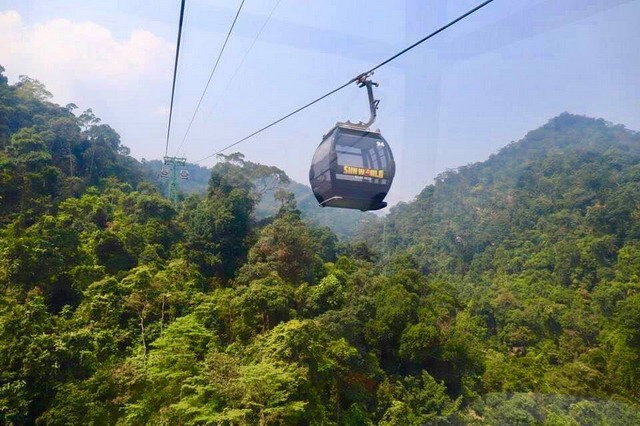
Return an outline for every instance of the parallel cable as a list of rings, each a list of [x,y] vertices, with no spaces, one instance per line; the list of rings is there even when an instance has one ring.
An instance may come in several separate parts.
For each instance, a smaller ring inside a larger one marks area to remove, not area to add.
[[[167,156],[168,152],[169,143],[171,128],[173,107],[174,103],[175,90],[177,75],[179,56],[181,40],[182,31],[184,18],[184,13],[186,0],[182,0],[181,3],[178,32],[176,51],[174,65],[173,78],[171,98],[169,116],[167,132],[166,141],[165,152],[165,156]]]
[[[277,0],[271,10],[269,14],[263,23],[260,29],[254,38],[250,46],[245,53],[242,59],[229,80],[228,81],[220,96],[214,106],[212,112],[216,110],[222,99],[237,75],[244,64],[254,46],[264,30],[271,19],[281,0]],[[176,152],[175,156],[178,155],[178,151],[182,148],[186,138],[186,134]]]
[[[288,114],[269,124],[265,126],[245,137],[229,145],[214,153],[195,162],[198,163],[203,161],[223,152],[228,149],[233,147],[262,132],[286,119],[299,112],[307,108],[342,89],[349,85],[354,81],[349,81],[341,86],[327,93],[303,106]]]
[[[235,78],[244,64],[254,46],[262,33],[266,27],[271,18],[281,1],[282,0],[277,0],[265,21],[264,21],[262,26],[254,38],[250,46],[245,53],[245,54],[229,80],[228,81],[220,96],[211,111],[215,111]],[[177,155],[184,142],[184,139],[178,148],[175,155]]]
[[[400,56],[416,47],[426,41],[452,26],[486,6],[495,0],[487,0],[482,3],[454,20],[411,45],[396,54],[372,68],[368,71],[359,75],[359,76],[354,79],[354,81],[358,79],[361,76],[372,73],[372,72],[394,60]]]
[[[349,85],[370,74],[381,67],[387,64],[450,27],[493,2],[495,0],[487,0],[440,28],[421,39],[387,59],[365,72],[359,74],[347,82],[286,115],[257,130],[241,139],[233,143],[228,145],[214,153],[196,161],[198,163],[208,159],[225,151],[247,140],[305,109],[335,93],[343,89]]]
[[[189,124],[180,144],[177,151],[182,147],[185,141],[200,107],[208,88],[213,77],[216,71],[229,39],[245,2],[245,0],[242,0],[231,25],[229,29],[224,42],[216,60],[213,68],[196,107],[190,120]]]

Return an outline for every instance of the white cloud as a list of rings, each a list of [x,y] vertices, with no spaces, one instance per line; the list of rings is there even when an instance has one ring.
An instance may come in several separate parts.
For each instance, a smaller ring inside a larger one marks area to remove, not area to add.
[[[133,30],[125,40],[115,39],[112,33],[106,28],[93,22],[73,22],[66,19],[55,19],[29,26],[24,23],[19,13],[15,11],[0,12],[0,64],[7,68],[8,75],[25,74],[40,80],[53,92],[57,100],[71,100],[75,90],[80,90],[84,87],[90,87],[98,83],[111,89],[122,88],[142,80],[170,78],[170,66],[174,46],[144,29]]]

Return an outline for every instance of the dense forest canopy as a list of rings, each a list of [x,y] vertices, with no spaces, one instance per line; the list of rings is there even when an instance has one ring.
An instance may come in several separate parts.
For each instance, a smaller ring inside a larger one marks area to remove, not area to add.
[[[639,424],[640,412],[640,134],[602,120],[563,114],[482,162],[442,174],[413,201],[394,207],[383,221],[371,221],[352,241],[339,241],[331,229],[306,222],[288,178],[281,170],[245,160],[239,153],[223,158],[208,173],[208,185],[172,204],[158,190],[156,171],[132,158],[116,132],[88,110],[78,113],[76,105],[56,106],[42,83],[24,76],[13,85],[0,73],[0,422],[6,424],[238,424],[397,425],[448,424]],[[258,214],[264,196],[272,196],[276,207]]]

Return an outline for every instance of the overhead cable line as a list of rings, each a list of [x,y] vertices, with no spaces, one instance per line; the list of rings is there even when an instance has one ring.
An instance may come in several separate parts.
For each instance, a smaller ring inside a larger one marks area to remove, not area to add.
[[[290,117],[341,90],[353,83],[371,74],[376,70],[394,60],[426,41],[452,26],[486,6],[495,0],[487,0],[440,28],[421,39],[387,59],[370,69],[358,75],[347,82],[297,109],[261,128],[239,140],[233,143],[228,145],[214,153],[196,161],[198,163],[208,159],[229,149],[245,141],[277,124]]]
[[[231,35],[240,13],[245,2],[245,0],[242,0],[231,25],[229,29],[224,42],[216,60],[213,68],[210,74],[206,84],[195,109],[191,118],[188,126],[177,151],[181,148],[185,141],[200,107],[208,88],[213,77],[216,71],[229,39]]]
[[[281,1],[282,0],[277,0],[265,21],[264,21],[262,26],[254,38],[250,46],[245,53],[244,57],[242,59],[229,80],[228,81],[220,96],[214,106],[212,110],[215,111],[229,88],[231,84],[244,64],[254,46],[264,30]],[[177,156],[178,152],[183,145],[184,139],[176,151]]]
[[[169,115],[168,125],[166,139],[165,152],[165,156],[167,156],[168,152],[169,143],[171,128],[173,107],[174,103],[175,90],[179,57],[180,48],[182,31],[184,19],[184,13],[186,0],[182,0],[181,5],[179,21],[177,42],[175,59],[174,64],[173,79],[171,97]]]
[[[196,161],[195,163],[198,163],[210,158],[227,150],[262,132],[286,119],[318,102],[331,95],[346,87],[354,81],[349,81],[341,86],[327,93],[316,99],[271,123],[243,138],[223,148],[216,152],[201,159]]]

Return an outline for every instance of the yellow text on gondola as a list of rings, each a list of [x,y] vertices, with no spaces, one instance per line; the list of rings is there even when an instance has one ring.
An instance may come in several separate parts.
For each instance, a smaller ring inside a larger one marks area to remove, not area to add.
[[[343,174],[375,178],[380,179],[384,179],[384,170],[380,170],[363,168],[351,166],[343,166]]]

